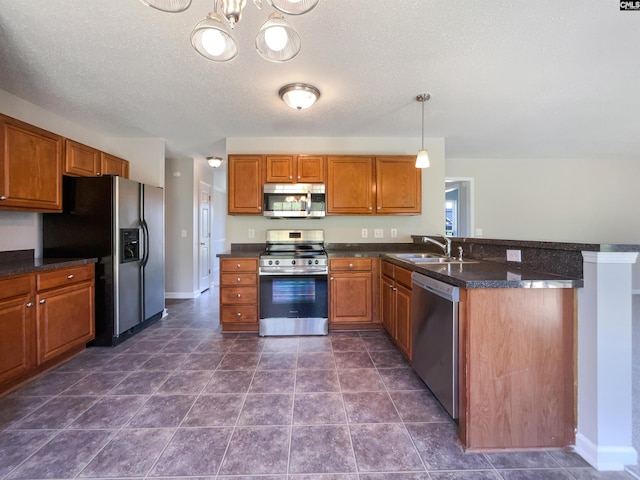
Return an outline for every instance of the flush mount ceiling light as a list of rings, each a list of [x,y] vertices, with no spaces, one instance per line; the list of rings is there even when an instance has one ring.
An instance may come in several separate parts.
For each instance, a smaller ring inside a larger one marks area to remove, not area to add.
[[[300,110],[306,109],[312,106],[317,101],[320,96],[320,91],[312,85],[300,83],[284,85],[279,91],[279,95],[286,105],[293,109]]]
[[[213,156],[214,157],[208,157],[206,158],[209,165],[213,168],[217,168],[221,166],[223,161],[223,159],[222,158]]]
[[[231,33],[236,24],[240,22],[247,0],[214,0],[214,10],[203,20],[196,25],[191,35],[191,42],[194,49],[207,59],[219,62],[228,62],[238,55],[238,46]],[[267,60],[274,62],[285,62],[290,60],[298,54],[301,48],[300,37],[293,27],[287,22],[282,14],[293,15],[300,15],[308,12],[316,6],[319,0],[265,0],[268,4],[278,11],[271,14],[256,34],[255,45],[256,49],[261,56]],[[166,12],[180,12],[185,10],[191,5],[191,0],[139,0],[144,4]],[[262,0],[252,0],[257,9],[262,9]]]
[[[430,164],[428,153],[424,147],[424,105],[432,96],[428,93],[424,93],[416,96],[416,100],[422,103],[422,144],[421,148],[418,152],[416,159],[415,168],[429,168]]]

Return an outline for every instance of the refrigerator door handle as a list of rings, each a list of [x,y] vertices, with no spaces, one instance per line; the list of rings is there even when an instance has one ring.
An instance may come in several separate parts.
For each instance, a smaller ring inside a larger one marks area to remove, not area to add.
[[[145,219],[141,219],[141,224],[143,235],[143,241],[144,249],[143,256],[141,261],[142,267],[146,266],[149,258],[149,232],[147,223]]]

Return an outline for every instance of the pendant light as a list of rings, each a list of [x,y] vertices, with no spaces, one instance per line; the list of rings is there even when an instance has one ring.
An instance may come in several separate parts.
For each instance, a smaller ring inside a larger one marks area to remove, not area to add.
[[[181,12],[187,9],[191,5],[191,0],[139,0],[144,4],[151,7],[165,12],[176,13]]]
[[[285,62],[292,59],[300,52],[301,42],[299,35],[293,28],[284,18],[284,16],[278,13],[272,13],[261,27],[256,36],[255,43],[258,53],[267,60],[274,62]]]
[[[417,95],[416,100],[422,103],[422,144],[421,148],[418,152],[416,159],[415,168],[429,168],[430,164],[428,153],[424,147],[424,103],[430,99],[431,95],[428,93],[425,93]]]

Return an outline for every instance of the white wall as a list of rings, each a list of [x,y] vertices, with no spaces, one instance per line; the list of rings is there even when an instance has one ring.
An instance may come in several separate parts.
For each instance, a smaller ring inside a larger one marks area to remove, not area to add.
[[[266,229],[309,228],[324,229],[327,243],[357,242],[361,243],[372,242],[411,242],[411,234],[435,234],[444,232],[444,192],[445,162],[444,139],[433,138],[424,140],[430,156],[431,167],[423,170],[422,199],[422,215],[413,216],[329,216],[319,220],[274,220],[256,216],[227,216],[227,247],[232,243],[247,243],[264,242]],[[414,138],[310,137],[299,138],[291,137],[263,137],[237,138],[227,138],[227,153],[232,154],[250,153],[347,154],[413,155],[417,153],[421,140]],[[376,227],[384,230],[384,239],[373,238],[373,231]],[[361,236],[362,228],[369,228],[369,237],[364,240]],[[398,238],[390,238],[390,228],[397,228]],[[255,229],[255,239],[248,238],[248,229]]]
[[[28,123],[126,159],[130,161],[130,177],[135,180],[157,186],[164,186],[164,158],[165,140],[158,138],[122,138],[110,137],[102,133],[89,129],[70,120],[54,114],[0,89],[0,112]],[[41,255],[41,240],[40,214],[19,212],[0,211],[0,251],[24,249],[34,249],[37,257]]]

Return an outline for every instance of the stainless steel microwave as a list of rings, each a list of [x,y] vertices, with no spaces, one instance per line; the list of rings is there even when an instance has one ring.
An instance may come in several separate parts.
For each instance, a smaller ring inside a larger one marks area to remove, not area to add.
[[[274,218],[321,218],[325,216],[326,206],[325,184],[264,184],[263,212],[264,216]]]

